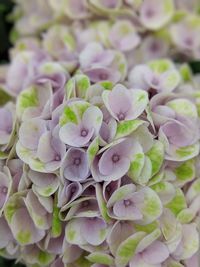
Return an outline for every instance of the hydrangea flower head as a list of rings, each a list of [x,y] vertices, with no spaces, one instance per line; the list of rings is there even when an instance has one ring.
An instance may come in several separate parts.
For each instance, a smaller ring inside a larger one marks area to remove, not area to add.
[[[56,0],[34,1],[17,0],[15,12],[17,12],[15,28],[23,38],[18,40],[15,47],[11,51],[11,62],[8,66],[0,67],[0,254],[7,258],[15,259],[30,267],[174,267],[199,267],[200,191],[200,159],[200,131],[199,122],[200,110],[199,77],[192,74],[190,67],[177,61],[186,57],[198,58],[200,49],[198,32],[199,26],[199,17],[195,1],[188,3],[175,0],[80,0]]]

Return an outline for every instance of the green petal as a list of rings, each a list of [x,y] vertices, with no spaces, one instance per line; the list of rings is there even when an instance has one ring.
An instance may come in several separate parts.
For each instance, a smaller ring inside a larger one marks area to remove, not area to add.
[[[189,188],[186,195],[187,200],[190,202],[197,196],[200,194],[200,178],[199,178],[195,180]]]
[[[178,214],[177,218],[181,224],[187,224],[191,222],[194,218],[195,217],[195,213],[189,208],[183,210]]]
[[[168,182],[163,181],[161,182],[160,182],[151,186],[151,187],[159,196],[163,204],[167,204],[168,203],[172,200],[176,193],[176,191],[174,185],[172,185],[172,184]]]
[[[116,255],[116,260],[115,258],[116,266],[119,267],[125,267],[128,263],[130,260],[135,254],[136,249],[140,241],[144,238],[145,234],[144,232],[137,232],[121,243],[117,250]]]
[[[176,150],[176,155],[178,155],[178,158],[182,160],[181,161],[189,159],[194,157],[198,154],[199,150],[199,143],[189,146],[180,148]]]
[[[143,218],[140,222],[140,224],[147,224],[152,222],[158,218],[161,215],[162,211],[162,204],[160,199],[156,193],[151,189],[147,187],[146,187],[143,189],[144,193],[144,201],[143,206],[141,210],[142,214],[143,214]]]
[[[187,82],[191,82],[193,78],[192,70],[191,69],[189,65],[188,64],[184,64],[182,65],[181,65],[180,69],[180,73],[184,82],[186,83]]]
[[[37,88],[33,86],[29,88],[26,88],[28,89],[22,91],[19,95],[17,99],[16,107],[17,115],[21,119],[24,112],[27,108],[34,107],[40,106],[39,105],[39,101],[37,92]]]
[[[157,221],[155,221],[149,224],[145,225],[134,224],[134,228],[138,231],[147,232],[145,233],[149,234],[153,232],[158,229],[159,225]]]
[[[68,99],[72,98],[73,97],[78,97],[83,99],[86,98],[87,92],[88,89],[90,85],[90,81],[88,77],[89,76],[87,76],[83,74],[76,74],[75,76],[68,81],[66,87],[65,87],[67,98]]]
[[[99,139],[97,136],[91,143],[88,148],[87,151],[87,156],[89,165],[90,167],[99,149]]]
[[[104,200],[102,192],[102,188],[101,188],[100,184],[96,184],[96,196],[99,208],[102,216],[105,221],[108,222],[110,221],[110,219],[107,212],[108,211],[105,200]]]
[[[183,186],[184,184],[193,180],[195,176],[195,167],[194,160],[190,160],[183,163],[175,169],[176,179],[175,184],[179,186]]]
[[[175,99],[173,100],[168,102],[167,105],[168,106],[174,110],[176,112],[181,115],[185,116],[189,116],[195,118],[199,117],[198,116],[196,107],[190,100],[184,99]]]
[[[129,195],[135,192],[136,188],[133,184],[127,184],[129,185],[125,185],[118,189],[113,193],[108,201],[107,206],[108,207],[110,207],[116,202],[126,198]]]
[[[114,265],[114,258],[108,254],[101,252],[94,252],[90,254],[86,257],[90,262],[95,263],[101,264],[103,265],[110,266]]]
[[[159,74],[161,74],[169,70],[174,66],[172,62],[170,60],[166,59],[157,59],[159,60],[150,61],[152,62],[148,63],[149,67],[155,72]]]
[[[145,122],[141,120],[131,120],[129,121],[123,121],[118,124],[115,139],[121,138],[129,135],[133,132],[140,126]]]
[[[66,227],[65,230],[65,235],[67,242],[69,242],[71,244],[82,245],[86,244],[86,243],[82,237],[81,234],[81,219],[79,218],[77,219],[73,219],[68,222]]]
[[[136,250],[137,254],[139,252],[145,251],[144,250],[149,246],[161,236],[161,232],[160,229],[155,229],[155,230],[144,237],[139,243]]]
[[[83,115],[83,114],[87,109],[91,105],[88,102],[79,100],[81,101],[75,101],[71,103],[65,107],[63,112],[60,118],[60,119],[59,123],[61,127],[62,126],[69,122],[77,124],[81,119]]]
[[[54,200],[53,211],[52,225],[51,234],[52,232],[52,237],[55,238],[60,236],[62,231],[62,223],[60,219],[59,218],[59,211],[60,211],[58,207],[57,206],[57,195]]]
[[[143,167],[145,163],[145,155],[142,153],[136,153],[138,154],[134,154],[133,158],[132,158],[129,170],[128,175],[134,182],[141,184],[142,181],[142,185],[143,184],[143,180],[141,181],[141,175],[140,175],[142,171]]]
[[[179,212],[184,209],[188,207],[187,206],[184,194],[181,189],[178,188],[176,191],[176,195],[175,196],[170,203],[169,203],[165,206],[170,209],[175,215],[178,215]]]
[[[147,155],[151,161],[152,165],[152,172],[151,176],[154,176],[160,169],[162,165],[164,158],[164,146],[160,141],[156,141],[153,146],[147,153]]]

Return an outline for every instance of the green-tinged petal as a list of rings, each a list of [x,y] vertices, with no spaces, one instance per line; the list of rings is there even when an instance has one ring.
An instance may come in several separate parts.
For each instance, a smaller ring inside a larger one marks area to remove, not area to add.
[[[151,69],[155,72],[161,74],[169,70],[173,67],[173,63],[170,60],[166,59],[160,59],[152,61],[148,64]]]
[[[169,259],[168,263],[167,261],[167,267],[184,267],[184,265],[183,265],[179,262],[172,259]]]
[[[190,202],[198,195],[200,194],[200,178],[197,179],[192,183],[187,192],[186,195],[187,200]]]
[[[152,177],[148,184],[148,186],[151,186],[158,183],[162,181],[164,177],[164,172],[162,171],[156,174],[156,175]]]
[[[46,167],[45,169],[45,164],[41,161],[39,159],[31,158],[29,160],[29,165],[32,170],[39,172],[43,172],[43,173],[47,172]]]
[[[141,174],[143,168],[145,163],[145,157],[144,153],[136,153],[138,154],[134,154],[133,158],[132,158],[129,170],[128,175],[134,182],[141,184],[143,180]],[[142,180],[141,182],[141,180],[141,178]]]
[[[59,211],[60,211],[58,207],[57,206],[57,195],[54,200],[53,211],[52,225],[51,234],[52,232],[52,237],[55,238],[61,235],[62,229],[62,223],[59,217]]]
[[[145,225],[134,224],[134,228],[138,231],[147,232],[145,233],[149,234],[153,232],[158,229],[159,225],[157,221],[155,221],[149,224]]]
[[[170,202],[174,197],[176,193],[176,190],[173,184],[168,182],[163,181],[158,183],[157,183],[151,186],[151,187],[159,196],[163,204],[166,204]]]
[[[125,185],[120,188],[114,192],[108,201],[107,206],[108,207],[110,207],[116,202],[126,198],[129,195],[135,192],[136,188],[135,185],[131,184],[127,184],[129,185]]]
[[[143,215],[143,219],[139,222],[137,223],[142,224],[147,224],[152,222],[157,219],[161,215],[163,207],[160,199],[156,193],[151,189],[147,187],[144,187],[146,188],[142,189],[144,193],[144,199],[143,206],[141,210],[141,212]]]
[[[137,247],[136,252],[138,253],[143,251],[155,241],[161,236],[161,232],[160,229],[155,229],[154,231],[144,237],[139,243]]]
[[[83,99],[86,98],[87,92],[88,89],[90,85],[90,81],[88,77],[89,76],[87,76],[83,74],[76,74],[75,76],[68,81],[66,87],[65,87],[67,99],[69,99],[73,97],[78,97]]]
[[[99,149],[99,139],[97,136],[91,143],[88,148],[87,151],[87,155],[89,166],[91,165]]]
[[[174,110],[174,111],[183,116],[189,116],[195,118],[199,117],[198,116],[197,111],[195,104],[193,104],[190,100],[184,99],[175,99],[168,102],[167,105],[168,106]]]
[[[105,200],[104,200],[102,192],[102,188],[101,188],[100,184],[96,184],[96,196],[99,208],[102,216],[105,221],[108,222],[110,221],[110,219],[107,212],[108,211]]]
[[[39,101],[36,87],[33,86],[21,92],[18,97],[17,100],[16,108],[17,114],[18,117],[21,118],[23,113],[26,109],[31,107],[35,107],[39,106]]]
[[[108,254],[101,252],[94,252],[90,254],[86,257],[90,262],[95,263],[102,264],[107,266],[111,266],[114,265],[114,258]]]
[[[193,81],[192,80],[192,71],[188,64],[183,64],[182,66],[181,64],[180,70],[179,70],[183,80],[185,83]]]
[[[54,181],[50,182],[52,183],[43,187],[39,186],[33,184],[32,188],[34,192],[36,192],[40,195],[46,197],[48,197],[54,194],[58,189],[60,183],[58,179],[54,179]]]
[[[9,224],[10,224],[14,214],[16,211],[16,210],[20,208],[21,206],[22,197],[24,197],[26,193],[26,191],[21,191],[23,192],[19,192],[14,194],[10,197],[8,202],[6,204],[4,212],[5,217],[8,223]]]
[[[178,188],[176,191],[176,195],[175,196],[166,206],[168,208],[176,215],[178,215],[179,212],[184,209],[188,207],[187,206],[184,194],[181,189]]]
[[[76,82],[76,96],[81,98],[85,98],[87,93],[87,89],[88,89],[90,85],[90,81],[88,77],[87,76],[82,74],[79,74],[75,76]]]
[[[117,139],[120,138],[130,135],[133,132],[140,126],[145,122],[141,120],[132,120],[130,121],[124,121],[119,123],[117,127],[117,130],[115,138]]]
[[[180,73],[176,70],[171,70],[170,73],[169,72],[167,76],[164,80],[163,85],[165,88],[168,88],[172,90],[177,87],[180,83],[181,82],[181,78]]]
[[[67,106],[66,108],[65,106],[62,116],[60,118],[60,123],[59,121],[60,126],[62,126],[69,122],[76,123],[78,122],[77,117],[75,113],[71,107]]]
[[[181,254],[181,260],[188,259],[191,257],[198,251],[199,247],[199,233],[198,233],[196,224],[192,223],[193,224],[184,224],[183,227],[183,233],[182,244],[183,250]]]
[[[154,176],[160,169],[162,165],[164,158],[164,148],[163,144],[159,141],[156,141],[153,146],[147,153],[147,155],[151,161],[152,165],[152,176]]]
[[[81,119],[83,115],[83,114],[87,109],[90,105],[88,102],[82,101],[74,101],[65,107],[63,112],[60,118],[60,119],[59,123],[61,127],[62,126],[69,122],[77,124]]]
[[[146,185],[151,177],[152,169],[152,164],[148,156],[145,156],[144,160],[144,164],[141,172],[139,177],[133,180],[135,182],[141,185]]]
[[[195,213],[189,208],[182,210],[178,215],[177,217],[178,221],[182,224],[187,224],[191,222],[194,218],[195,217]]]
[[[41,250],[38,253],[38,254],[35,260],[37,261],[40,266],[47,266],[54,260],[55,256],[55,255],[52,254]]]
[[[143,232],[138,232],[134,234],[121,243],[117,250],[115,262],[117,267],[125,267],[133,256],[134,256],[136,249],[140,241],[145,237],[145,233]]]
[[[71,243],[69,244],[83,245],[87,243],[83,238],[81,234],[81,225],[82,219],[80,218],[76,219],[71,219],[67,224],[65,230],[65,235],[67,242]]]
[[[66,266],[69,267],[67,266],[72,267],[91,267],[91,262],[87,260],[85,256],[83,254],[80,258],[71,265],[70,264]]]
[[[178,161],[185,161],[191,159],[195,157],[199,154],[199,152],[200,146],[198,141],[196,144],[189,146],[177,148],[175,148],[170,151],[170,154],[166,154],[165,157],[165,159],[169,160]]]
[[[195,167],[194,160],[191,160],[187,161],[178,166],[175,170],[176,178],[175,184],[179,186],[181,186],[193,180],[195,176]]]
[[[21,160],[27,164],[29,164],[30,159],[33,157],[34,157],[33,152],[30,150],[22,146],[18,140],[16,147],[16,151],[18,156]]]
[[[164,237],[166,241],[170,241],[174,240],[178,233],[179,237],[181,235],[181,231],[182,229],[180,224],[173,213],[168,209],[164,209],[161,217],[159,222],[160,226],[160,228]]]

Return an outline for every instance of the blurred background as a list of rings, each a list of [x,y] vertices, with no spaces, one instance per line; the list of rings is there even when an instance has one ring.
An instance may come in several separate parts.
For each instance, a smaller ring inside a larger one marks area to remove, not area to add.
[[[14,4],[13,3],[11,0],[0,0],[0,65],[9,61],[9,54],[8,52],[11,45],[10,38],[10,33],[12,28],[12,24],[13,23],[9,22],[8,16],[9,14],[12,10]],[[0,267],[23,267],[23,265],[19,264],[15,264],[15,261],[9,260],[4,259],[0,257]]]
[[[10,0],[0,0],[0,63],[3,63],[8,61],[8,51],[11,44],[9,40],[9,35],[12,28],[12,23],[8,21],[8,16],[11,11],[13,7],[13,2]]]

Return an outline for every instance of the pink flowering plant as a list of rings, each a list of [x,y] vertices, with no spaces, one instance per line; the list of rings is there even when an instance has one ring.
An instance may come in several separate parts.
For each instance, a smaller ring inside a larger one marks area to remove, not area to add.
[[[134,66],[128,70],[126,58],[117,50],[103,48],[101,44],[94,42],[87,45],[77,57],[77,69],[73,75],[65,62],[53,59],[45,50],[38,49],[17,52],[7,71],[7,77],[2,84],[1,94],[2,98],[0,133],[1,168],[0,177],[0,230],[1,234],[0,251],[4,257],[18,259],[28,266],[45,266],[56,267],[73,266],[162,267],[182,266],[198,267],[200,197],[199,184],[199,95],[196,80],[187,65],[178,66],[168,59],[161,59]]]
[[[21,36],[10,51],[11,61],[9,65],[0,68],[0,255],[9,259],[15,259],[30,267],[199,267],[200,229],[200,108],[199,75],[193,75],[188,64],[174,63],[173,59],[190,58],[198,59],[200,54],[200,32],[199,1],[159,0],[80,0],[55,0],[35,1],[16,0],[16,6],[13,15],[17,32]]]

